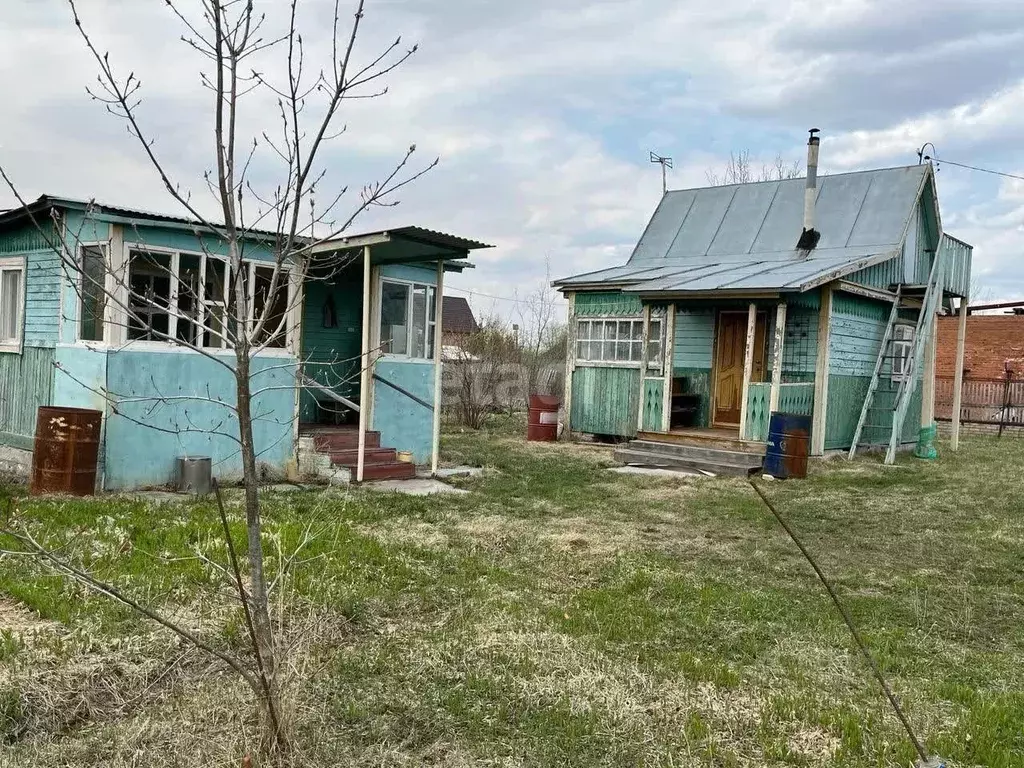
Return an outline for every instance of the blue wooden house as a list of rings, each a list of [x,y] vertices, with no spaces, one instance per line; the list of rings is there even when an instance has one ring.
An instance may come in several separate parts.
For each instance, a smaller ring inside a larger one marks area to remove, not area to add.
[[[221,403],[234,403],[234,375],[217,361],[233,361],[234,353],[211,328],[230,300],[225,244],[192,220],[47,196],[30,205],[0,214],[0,461],[24,466],[31,460],[37,408],[44,405],[90,408],[104,412],[98,485],[105,490],[158,486],[173,482],[177,457],[211,456],[215,474],[226,480],[241,474],[233,414]],[[469,252],[485,244],[417,227],[406,227],[316,243],[317,253],[336,255],[331,268],[301,284],[294,279],[280,310],[284,328],[252,360],[257,458],[270,476],[339,468],[357,479],[408,476],[420,465],[437,465],[437,447],[441,319],[436,311],[445,273],[465,269]],[[78,271],[66,268],[53,242],[62,242],[86,273],[107,266],[127,278],[107,286],[126,293],[121,302],[104,298],[103,292],[83,288]],[[273,259],[273,233],[253,233],[244,241],[244,279],[258,287]],[[149,296],[131,323],[118,315],[130,287],[132,296]],[[201,352],[154,339],[152,330],[199,345]],[[174,286],[192,284],[197,305],[184,312],[185,293]],[[414,463],[396,461],[398,451],[410,453]],[[300,457],[302,444],[314,455]]]
[[[742,474],[760,467],[772,411],[812,416],[811,453],[883,446],[890,462],[901,445],[917,443],[920,429],[934,423],[934,319],[957,298],[966,306],[973,249],[943,232],[933,169],[929,164],[817,177],[818,137],[811,135],[807,177],[666,192],[625,265],[555,281],[570,303],[570,352],[567,367],[567,412],[571,432],[637,439],[617,452],[622,461],[695,467]]]

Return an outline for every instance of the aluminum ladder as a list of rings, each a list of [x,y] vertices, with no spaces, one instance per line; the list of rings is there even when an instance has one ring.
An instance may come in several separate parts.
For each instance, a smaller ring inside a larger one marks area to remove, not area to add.
[[[934,315],[942,298],[945,254],[941,249],[936,254],[916,324],[907,364],[897,382],[893,381],[891,363],[895,356],[892,345],[895,327],[899,321],[899,311],[902,307],[902,287],[898,286],[892,308],[849,453],[849,458],[853,458],[859,448],[886,446],[885,464],[893,464],[911,401],[915,392],[923,358],[934,326]],[[886,436],[882,439],[864,439],[865,429],[873,437],[881,433]],[[888,372],[884,371],[886,360],[890,363]]]

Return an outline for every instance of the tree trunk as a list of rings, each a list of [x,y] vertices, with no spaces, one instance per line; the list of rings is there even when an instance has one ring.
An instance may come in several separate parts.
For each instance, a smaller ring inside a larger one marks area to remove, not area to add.
[[[237,412],[243,471],[248,552],[250,564],[249,600],[258,656],[267,685],[263,694],[269,701],[263,702],[266,708],[275,710],[280,717],[280,708],[278,704],[278,686],[275,678],[276,658],[264,567],[264,557],[259,499],[259,480],[252,426],[252,402],[250,376],[250,361],[247,353],[239,349],[236,372],[237,400]],[[286,740],[282,724],[278,721],[274,741],[283,746]]]

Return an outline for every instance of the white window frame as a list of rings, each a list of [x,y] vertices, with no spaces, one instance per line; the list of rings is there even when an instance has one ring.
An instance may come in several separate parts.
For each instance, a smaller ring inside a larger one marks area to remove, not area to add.
[[[129,286],[132,254],[136,252],[164,255],[169,256],[171,285],[170,290],[168,333],[170,339],[177,339],[178,306],[181,272],[181,257],[188,256],[199,260],[199,288],[196,302],[200,310],[198,321],[199,328],[197,336],[200,341],[206,328],[205,319],[207,304],[205,280],[208,261],[212,259],[225,264],[224,292],[218,301],[226,307],[230,302],[227,293],[231,288],[229,257],[213,253],[170,248],[135,242],[125,242],[124,247],[125,260],[123,289],[125,306],[130,304]],[[281,275],[279,279],[287,291],[286,322],[282,333],[285,339],[285,346],[263,346],[260,350],[261,355],[289,356],[293,354],[293,343],[296,319],[293,310],[296,289],[290,268],[281,265]],[[128,326],[123,329],[126,341],[118,347],[141,348],[153,351],[193,351],[185,344],[170,340],[127,339]],[[255,294],[254,269],[258,267],[273,269],[276,262],[258,259],[242,259],[242,266],[249,271],[248,300],[252,307]],[[233,353],[233,348],[225,343],[220,346],[199,346],[210,354]],[[253,330],[253,318],[249,317],[249,330]],[[99,342],[80,342],[86,344],[93,345]],[[109,317],[104,316],[105,323],[109,321]]]
[[[894,325],[891,343],[891,378],[893,382],[901,382],[907,379],[910,373],[909,366],[915,341],[916,329],[915,324],[899,322]]]
[[[107,338],[108,318],[107,313],[111,300],[107,293],[108,288],[107,277],[111,270],[111,243],[107,240],[101,241],[83,241],[79,243],[77,267],[79,271],[77,275],[75,284],[77,307],[77,314],[74,320],[74,339],[82,344],[95,345],[102,344]],[[103,331],[103,340],[87,340],[81,338],[83,312],[85,276],[84,271],[84,251],[88,247],[102,250],[105,267],[103,277],[103,284],[99,287],[103,294],[103,314],[100,320]],[[63,301],[63,287],[61,291]]]
[[[10,339],[0,339],[0,352],[21,354],[24,338],[24,325],[26,301],[26,261],[24,257],[9,257],[0,259],[0,291],[2,291],[3,282],[3,274],[9,272],[16,272],[20,273],[19,288],[19,302],[15,324],[16,336]],[[7,299],[0,292],[0,311],[2,311]]]
[[[644,352],[643,327],[644,321],[643,317],[629,316],[594,316],[592,317],[577,317],[574,338],[576,346],[576,361],[578,365],[597,367],[618,367],[641,368]],[[623,360],[618,357],[619,339],[610,342],[615,344],[615,353],[612,359],[605,359],[603,353],[603,345],[610,341],[604,338],[596,339],[591,331],[586,337],[581,336],[582,325],[586,323],[592,328],[594,323],[615,323],[617,329],[620,322],[630,322],[630,339],[621,341],[630,345],[629,359]],[[589,344],[596,342],[602,344],[602,353],[601,357],[585,356],[580,354],[581,342]],[[661,323],[661,334],[664,334],[665,323],[662,318],[652,318],[652,323],[656,320]],[[633,339],[633,326],[639,327],[640,333],[638,339]],[[638,356],[633,360],[633,349],[635,345]],[[653,368],[649,361],[648,370]],[[664,349],[664,344],[662,340],[662,354]]]
[[[406,329],[407,327],[405,353],[392,351],[382,353],[382,357],[402,360],[411,362],[434,363],[434,350],[430,346],[431,331],[434,331],[434,345],[441,342],[436,336],[437,312],[440,306],[436,285],[430,283],[413,281],[381,275],[376,292],[376,319],[375,319],[377,346],[381,348],[384,342],[382,323],[382,303],[385,284],[400,285],[406,286]],[[412,324],[413,314],[413,293],[416,288],[426,288],[425,329],[425,343],[424,347],[425,357],[414,356],[410,353],[413,342]],[[431,304],[430,299],[432,291],[434,295],[434,315],[430,313]]]

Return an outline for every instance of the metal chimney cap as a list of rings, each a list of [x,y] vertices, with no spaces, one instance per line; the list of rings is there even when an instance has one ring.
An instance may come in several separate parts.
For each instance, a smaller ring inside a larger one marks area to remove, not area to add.
[[[819,143],[820,139],[817,134],[821,133],[819,128],[813,128],[809,130],[810,139],[808,143]]]

